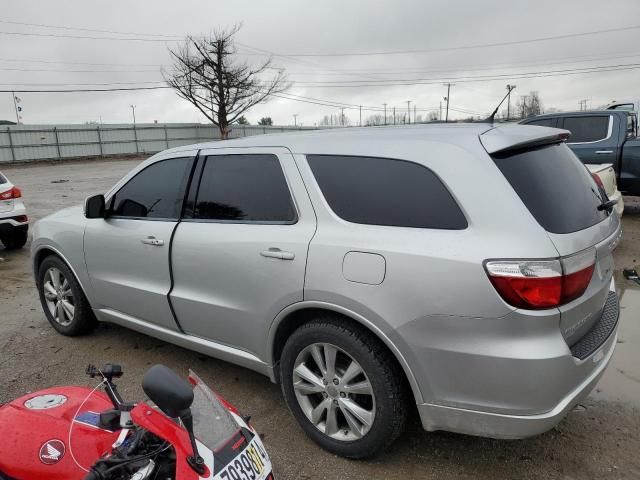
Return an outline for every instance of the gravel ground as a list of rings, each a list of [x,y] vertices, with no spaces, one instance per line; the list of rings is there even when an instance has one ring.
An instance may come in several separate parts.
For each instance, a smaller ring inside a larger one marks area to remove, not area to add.
[[[619,344],[612,363],[597,388],[588,399],[555,429],[535,438],[518,441],[497,441],[441,432],[428,433],[421,430],[416,418],[405,435],[383,455],[371,461],[348,461],[323,452],[304,435],[284,406],[279,388],[258,374],[116,326],[102,324],[94,334],[80,338],[67,338],[56,334],[46,321],[39,303],[31,274],[28,248],[15,252],[4,251],[0,246],[0,403],[28,392],[58,384],[88,384],[84,369],[88,363],[118,362],[124,365],[126,373],[119,386],[126,399],[141,399],[140,380],[148,366],[161,361],[184,375],[190,367],[244,412],[252,415],[254,423],[263,436],[279,479],[409,479],[535,479],[640,478],[640,328],[638,324],[640,308],[640,287],[622,277],[619,270],[616,277],[622,308]],[[137,163],[140,159],[28,165],[4,167],[4,171],[23,191],[31,219],[36,220],[60,208],[81,203],[87,195],[104,191]],[[623,222],[625,231],[623,241],[615,253],[618,268],[635,265],[640,257],[640,201],[629,198]]]

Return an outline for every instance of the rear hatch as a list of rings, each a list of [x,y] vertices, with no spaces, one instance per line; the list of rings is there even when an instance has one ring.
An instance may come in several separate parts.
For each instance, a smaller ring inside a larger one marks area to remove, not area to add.
[[[620,225],[618,216],[598,208],[604,201],[595,182],[587,169],[561,140],[563,136],[556,136],[555,142],[551,138],[545,142],[535,141],[529,145],[520,144],[515,148],[505,148],[490,153],[495,163],[535,219],[546,231],[561,257],[595,252],[595,267],[590,281],[584,293],[574,300],[559,307],[561,315],[560,328],[563,336],[570,347],[580,341],[602,317],[605,304],[609,298],[613,271],[613,260],[612,251],[619,241]]]

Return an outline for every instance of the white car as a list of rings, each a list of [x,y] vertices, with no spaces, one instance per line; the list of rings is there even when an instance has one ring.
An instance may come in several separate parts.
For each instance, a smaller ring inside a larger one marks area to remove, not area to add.
[[[612,165],[610,164],[587,164],[586,166],[594,178],[596,182],[606,193],[609,199],[617,202],[614,209],[621,218],[624,210],[623,196],[617,187],[616,175]]]
[[[0,171],[0,241],[6,249],[15,249],[22,248],[26,243],[28,236],[28,219],[25,206],[22,200],[22,194],[20,189],[13,185]]]

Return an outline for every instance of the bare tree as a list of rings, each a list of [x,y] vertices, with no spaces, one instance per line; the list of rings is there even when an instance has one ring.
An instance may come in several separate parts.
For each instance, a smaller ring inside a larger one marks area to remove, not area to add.
[[[538,92],[536,91],[530,91],[528,95],[522,95],[516,104],[516,111],[519,112],[521,117],[524,118],[541,114],[543,110],[543,105]]]
[[[290,88],[282,69],[271,68],[271,58],[256,66],[251,66],[236,59],[237,52],[234,45],[234,37],[240,28],[239,24],[228,30],[218,30],[206,38],[187,37],[183,45],[174,50],[169,49],[174,62],[172,72],[163,72],[166,82],[183,98],[190,102],[218,128],[222,139],[228,138],[230,126],[252,107],[259,103],[267,101],[269,97]],[[276,72],[268,78],[263,78],[268,71]]]

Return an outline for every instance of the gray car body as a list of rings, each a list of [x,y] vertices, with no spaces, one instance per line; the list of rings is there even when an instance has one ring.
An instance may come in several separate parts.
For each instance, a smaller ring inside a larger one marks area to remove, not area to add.
[[[406,374],[425,430],[439,429],[498,438],[521,438],[549,430],[592,389],[615,351],[615,330],[598,350],[583,361],[573,357],[567,342],[582,335],[600,318],[607,295],[614,289],[612,251],[620,237],[620,222],[616,215],[583,231],[561,235],[548,233],[537,222],[487,154],[518,145],[555,138],[563,131],[551,128],[473,124],[349,129],[264,136],[171,149],[147,159],[106,193],[107,199],[147,165],[166,158],[241,153],[270,153],[278,155],[298,213],[297,223],[284,225],[189,221],[173,222],[85,218],[81,207],[64,210],[36,223],[32,251],[35,269],[44,255],[54,252],[65,260],[78,279],[97,317],[263,373],[276,381],[279,347],[283,333],[306,312],[333,311],[369,329],[387,346]],[[356,155],[402,159],[428,166],[441,178],[464,212],[469,226],[463,230],[441,230],[353,224],[340,218],[330,209],[305,159],[308,154]],[[554,258],[593,246],[599,249],[596,270],[585,295],[562,307],[539,311],[519,310],[504,302],[489,281],[483,265],[487,259]],[[293,261],[264,257],[261,252],[274,248],[294,254]],[[152,236],[165,242],[162,248],[142,244],[140,240]]]

